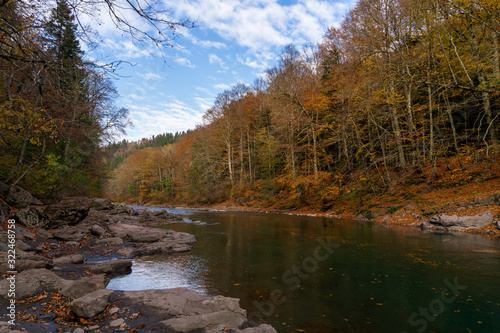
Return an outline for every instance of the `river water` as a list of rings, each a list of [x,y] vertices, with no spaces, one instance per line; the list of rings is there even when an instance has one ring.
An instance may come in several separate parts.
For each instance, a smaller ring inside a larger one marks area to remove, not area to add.
[[[108,288],[119,290],[135,290],[186,287],[206,295],[221,295],[240,298],[240,305],[248,311],[249,320],[257,324],[267,322],[281,332],[455,332],[500,332],[500,242],[479,236],[453,233],[446,234],[426,233],[407,227],[396,228],[365,222],[285,215],[180,211],[185,214],[187,223],[170,224],[164,227],[195,234],[197,241],[192,251],[183,254],[143,257],[134,260],[132,274],[112,280]],[[206,227],[189,222],[197,220],[207,222]]]

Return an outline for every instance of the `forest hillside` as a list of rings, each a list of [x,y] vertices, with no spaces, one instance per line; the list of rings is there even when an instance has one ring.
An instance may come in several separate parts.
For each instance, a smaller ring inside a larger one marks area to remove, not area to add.
[[[345,206],[350,212],[370,217],[377,211],[397,210],[401,203],[435,191],[454,189],[440,200],[463,200],[457,196],[479,196],[483,191],[499,191],[500,71],[500,4],[496,1],[478,0],[472,1],[360,0],[350,11],[338,28],[330,28],[321,43],[300,50],[291,44],[284,48],[276,66],[267,70],[265,78],[259,79],[251,86],[238,84],[218,95],[213,105],[205,114],[203,124],[166,146],[136,150],[116,168],[107,193],[113,200],[146,203],[170,203],[192,205],[224,203],[249,207],[272,207],[276,209],[298,209],[304,207],[326,211]]]

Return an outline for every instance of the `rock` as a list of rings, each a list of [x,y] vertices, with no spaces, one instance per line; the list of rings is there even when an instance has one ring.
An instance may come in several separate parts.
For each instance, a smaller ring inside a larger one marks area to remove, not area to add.
[[[48,216],[39,209],[31,207],[27,207],[15,213],[13,217],[16,221],[18,223],[24,226],[31,228],[40,228],[44,229],[49,225],[49,221]]]
[[[114,206],[112,202],[108,199],[98,198],[93,198],[91,199],[92,201],[91,208],[92,208],[96,210],[110,210],[114,208]]]
[[[70,255],[57,258],[53,259],[53,261],[54,265],[58,265],[77,264],[82,264],[84,261],[84,256],[80,254],[73,254],[75,255]]]
[[[442,214],[431,217],[429,221],[430,223],[439,225],[444,227],[453,228],[452,230],[458,230],[466,228],[468,229],[473,228],[482,228],[488,225],[493,222],[494,218],[490,211],[486,211],[482,213],[474,216],[463,216]]]
[[[53,267],[52,260],[31,253],[25,252],[19,249],[16,249],[16,254],[15,271],[20,272],[32,269],[43,268],[49,268]],[[12,271],[8,264],[8,253],[3,251],[0,255],[0,273],[4,273],[8,271]]]
[[[10,209],[9,205],[8,205],[2,200],[0,200],[0,223],[4,221],[9,215],[10,217]]]
[[[72,332],[75,333],[85,333],[85,330],[81,328],[77,328]]]
[[[131,272],[132,260],[124,259],[115,260],[89,265],[89,271],[95,274],[105,274],[111,277],[128,274]]]
[[[92,203],[91,199],[83,197],[67,197],[69,198],[64,198],[55,204],[50,205],[46,207],[45,213],[50,216],[49,228],[59,228],[66,225],[75,225],[77,224],[87,217],[89,211]]]
[[[113,290],[101,289],[81,297],[74,300],[70,303],[70,307],[72,312],[79,317],[90,318],[94,317],[105,309],[108,304],[109,297],[113,292]]]
[[[246,321],[246,316],[229,311],[220,311],[211,313],[187,316],[170,319],[160,322],[160,327],[168,329],[172,329],[178,332],[190,332],[196,330],[202,329],[207,326],[222,323],[227,327],[231,329],[236,329]]]
[[[162,330],[173,330],[183,332],[202,329],[208,325],[214,325],[223,324],[232,329],[236,329],[246,321],[246,311],[240,308],[238,299],[220,296],[204,296],[197,293],[186,288],[176,288],[172,289],[133,291],[127,291],[122,294],[121,298],[126,302],[130,301],[143,309],[142,313],[147,311],[149,317],[159,318],[160,322],[159,325]]]
[[[35,234],[23,228],[19,227],[17,228],[16,229],[16,233],[17,239],[22,240],[29,240],[31,241],[35,239]]]
[[[105,244],[105,245],[116,244],[120,245],[124,243],[122,238],[116,237],[112,237],[114,238],[108,238],[100,239],[95,242],[96,245],[100,245]]]
[[[54,238],[66,241],[81,241],[87,237],[87,234],[86,234],[80,230],[80,229],[73,226],[67,226],[63,228],[56,230],[51,233]]]
[[[22,300],[26,298],[42,294],[45,292],[56,292],[61,286],[63,279],[58,276],[53,272],[43,268],[41,269],[34,269],[26,270],[20,273],[16,274],[16,300]],[[3,279],[0,283],[0,295],[7,297],[8,291],[9,281]]]
[[[17,208],[24,208],[30,205],[44,205],[41,201],[35,198],[27,191],[17,185],[11,185],[9,190],[5,197],[5,202],[8,204]]]
[[[66,241],[66,246],[73,247],[77,247],[81,245],[79,242],[75,241],[68,241],[67,243]]]
[[[116,237],[124,238],[128,237],[134,242],[156,242],[160,240],[164,237],[166,233],[164,230],[138,226],[126,224],[118,223],[117,224],[110,226],[109,229]]]
[[[116,254],[127,258],[132,257],[135,251],[134,249],[129,247],[125,247],[120,249],[115,252]]]
[[[102,227],[98,225],[92,225],[90,231],[92,235],[97,236],[99,237],[104,235],[105,233],[105,229]]]
[[[74,297],[78,298],[95,291],[106,288],[109,282],[109,280],[105,275],[101,274],[78,279],[73,281],[65,282],[65,286],[61,291],[62,294],[67,297]]]
[[[40,237],[47,239],[52,239],[53,237],[51,233],[43,229],[41,229],[37,231],[37,236]]]
[[[16,240],[15,245],[17,250],[27,251],[31,250],[31,246],[20,240]]]
[[[112,315],[118,312],[119,312],[119,308],[118,307],[114,307],[110,309],[109,310],[109,314]]]
[[[109,325],[112,327],[117,327],[122,325],[125,321],[124,319],[121,318],[111,321]]]
[[[500,230],[500,220],[499,219],[495,219],[494,224],[497,228],[498,229]]]
[[[241,330],[237,330],[236,333],[274,333],[278,332],[271,326],[267,324],[262,324],[256,327],[251,327]]]

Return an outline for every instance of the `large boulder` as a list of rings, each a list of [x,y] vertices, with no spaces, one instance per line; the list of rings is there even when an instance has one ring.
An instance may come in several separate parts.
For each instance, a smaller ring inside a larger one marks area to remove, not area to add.
[[[92,204],[92,200],[88,198],[84,197],[70,197],[62,199],[58,202],[54,204],[47,206],[45,213],[49,215],[50,219],[49,228],[59,228],[63,226],[70,225],[75,225],[77,224],[87,217],[87,216]]]
[[[12,206],[14,206],[17,208],[24,208],[30,205],[44,205],[41,201],[35,198],[27,191],[17,185],[11,185],[5,197],[5,202]]]
[[[81,297],[74,300],[70,303],[71,311],[79,317],[90,318],[94,317],[101,312],[107,307],[109,298],[113,291],[108,289],[101,289]]]
[[[16,221],[18,223],[24,226],[31,228],[40,228],[45,229],[49,224],[49,220],[47,215],[37,208],[31,207],[26,208],[22,209],[15,213],[13,217]]]
[[[436,215],[430,218],[429,222],[433,224],[438,225],[449,228],[452,230],[468,229],[477,228],[482,228],[488,225],[493,222],[494,218],[493,213],[486,211],[482,213],[474,216],[463,216],[442,214],[440,215]]]

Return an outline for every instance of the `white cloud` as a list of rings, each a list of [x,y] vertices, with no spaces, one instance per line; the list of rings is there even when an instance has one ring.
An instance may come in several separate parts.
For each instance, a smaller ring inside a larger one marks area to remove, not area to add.
[[[231,88],[232,87],[226,84],[221,83],[219,84],[214,85],[214,89],[215,88],[219,90],[230,90]]]
[[[179,57],[174,60],[175,62],[183,66],[190,67],[188,68],[194,69],[196,66],[193,64],[192,64],[190,60],[186,58]]]
[[[218,64],[223,70],[227,70],[229,69],[225,64],[223,60],[216,55],[214,54],[209,54],[209,60],[210,64]]]
[[[147,80],[159,80],[163,79],[163,77],[157,74],[149,72],[145,73],[137,73],[138,75],[139,76]]]
[[[235,41],[241,46],[256,50],[267,49],[278,46],[283,46],[290,43],[299,44],[319,41],[327,27],[338,25],[343,16],[348,9],[352,0],[347,4],[343,2],[334,2],[326,0],[301,0],[291,5],[282,5],[276,0],[256,0],[250,1],[222,0],[194,0],[190,1],[177,1],[171,4],[172,8],[178,17],[190,17],[196,20],[200,27],[215,31],[220,36],[227,40]]]

